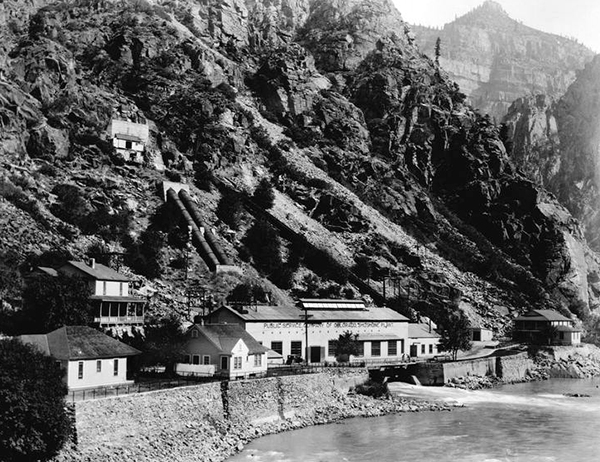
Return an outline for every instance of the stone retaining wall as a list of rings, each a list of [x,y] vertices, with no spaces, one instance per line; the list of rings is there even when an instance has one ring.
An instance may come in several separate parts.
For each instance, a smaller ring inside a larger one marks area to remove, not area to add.
[[[501,357],[497,357],[497,369],[496,369],[498,377],[502,378],[503,382],[509,383],[512,382],[520,382],[526,379],[528,375],[535,367],[533,360],[529,358],[528,354],[524,352],[516,355]]]
[[[76,403],[77,448],[70,448],[58,457],[56,461],[84,461],[153,462],[160,460],[181,462],[218,461],[239,449],[247,441],[262,434],[294,426],[303,426],[322,419],[324,413],[333,408],[343,408],[344,393],[350,385],[366,382],[369,377],[366,369],[294,376],[206,384],[112,398],[85,401]]]

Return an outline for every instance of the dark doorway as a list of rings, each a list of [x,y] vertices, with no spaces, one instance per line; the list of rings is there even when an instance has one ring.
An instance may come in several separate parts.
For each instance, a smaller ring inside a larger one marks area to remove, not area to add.
[[[413,357],[417,357],[418,355],[418,345],[416,344],[410,346],[410,356]]]
[[[222,356],[221,359],[221,369],[228,370],[228,357],[224,356]]]
[[[317,363],[321,362],[321,348],[318,346],[311,346],[310,349],[310,362],[313,363]]]

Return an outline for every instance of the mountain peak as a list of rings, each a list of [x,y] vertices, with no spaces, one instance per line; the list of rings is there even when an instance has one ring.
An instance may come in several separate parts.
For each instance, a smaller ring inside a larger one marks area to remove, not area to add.
[[[479,8],[484,10],[507,14],[501,4],[493,0],[486,0]]]

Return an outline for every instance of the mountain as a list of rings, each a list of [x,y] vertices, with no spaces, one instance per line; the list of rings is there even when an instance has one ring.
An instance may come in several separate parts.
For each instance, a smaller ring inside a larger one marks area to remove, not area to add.
[[[573,40],[533,29],[509,17],[500,4],[492,0],[486,0],[481,6],[447,24],[441,29],[416,26],[411,26],[422,51],[434,57],[436,40],[440,39],[440,64],[468,96],[471,104],[476,108],[500,121],[513,101],[518,98],[540,93],[553,97],[560,97],[574,80],[577,71],[593,58],[592,51]]]
[[[600,274],[597,257],[587,246],[578,223],[554,197],[517,170],[507,153],[497,125],[465,104],[465,96],[445,72],[418,49],[413,34],[389,0],[236,0],[195,2],[78,0],[65,2],[3,2],[0,86],[0,182],[0,293],[4,315],[19,308],[19,288],[31,267],[65,258],[102,257],[136,280],[136,285],[148,284],[160,290],[152,305],[153,313],[187,312],[190,282],[220,301],[249,284],[261,287],[241,300],[262,296],[278,303],[293,303],[293,297],[371,297],[415,318],[421,314],[436,319],[446,310],[462,309],[474,323],[505,332],[513,316],[530,307],[550,307],[582,315],[598,308],[594,275]],[[203,225],[218,241],[222,257],[244,272],[214,272],[205,250],[189,252],[187,227],[170,203],[165,204],[162,186],[164,180],[186,184]],[[115,149],[110,129],[116,120],[147,124],[150,133],[142,163],[121,157]]]
[[[516,164],[532,178],[556,195],[559,201],[567,207],[572,214],[582,222],[587,240],[596,251],[600,250],[600,241],[598,235],[600,224],[600,177],[598,166],[600,151],[600,56],[596,56],[579,74],[575,82],[569,87],[564,96],[557,100],[544,96],[518,99],[511,107],[505,120],[506,136],[514,145],[512,156]]]

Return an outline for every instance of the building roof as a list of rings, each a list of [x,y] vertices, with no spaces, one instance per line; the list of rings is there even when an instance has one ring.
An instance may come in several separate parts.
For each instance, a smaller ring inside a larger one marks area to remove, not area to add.
[[[45,267],[40,266],[38,269],[39,271],[47,274],[51,276],[56,277],[58,276],[58,273],[56,269],[49,267]]]
[[[380,308],[370,307],[362,309],[342,309],[338,310],[326,309],[321,310],[315,309],[311,309],[309,313],[309,322],[408,322],[408,318],[389,308]],[[294,306],[272,306],[260,305],[254,308],[249,308],[243,312],[238,311],[229,307],[223,306],[218,310],[228,310],[246,322],[303,322],[304,318],[304,311]]]
[[[333,309],[337,310],[342,309],[366,309],[365,302],[362,300],[350,300],[328,299],[300,299],[299,302],[301,308],[310,310],[317,309]]]
[[[245,343],[249,350],[249,354],[256,354],[265,353],[270,350],[262,345],[240,326],[236,324],[216,324],[200,325],[196,324],[189,329],[196,329],[209,340],[218,348],[224,352],[231,353],[237,343],[241,340]]]
[[[119,133],[116,133],[114,136],[119,139],[136,142],[142,142],[142,140],[140,137],[132,135]]]
[[[69,261],[65,266],[71,266],[90,278],[98,280],[117,281],[126,282],[130,280],[125,276],[110,268],[100,263],[94,263],[92,267],[83,262],[75,261]]]
[[[113,338],[95,329],[85,326],[65,326],[47,334],[35,335],[23,335],[19,337],[23,342],[33,344],[43,352],[59,360],[78,360],[112,358],[132,356],[142,353],[140,351]]]
[[[429,326],[425,324],[409,323],[408,328],[408,338],[440,338],[440,335],[436,333],[432,328],[430,332]]]
[[[552,310],[532,310],[516,318],[515,321],[546,321],[550,322],[561,321],[565,321],[572,322],[572,320],[562,315],[556,311]]]

